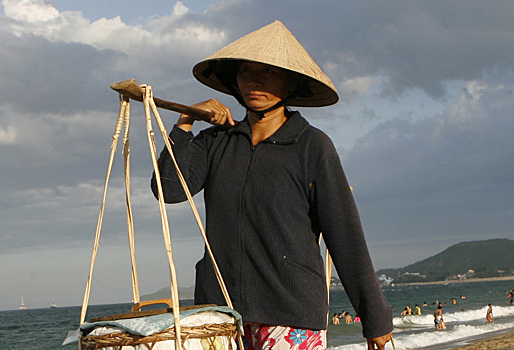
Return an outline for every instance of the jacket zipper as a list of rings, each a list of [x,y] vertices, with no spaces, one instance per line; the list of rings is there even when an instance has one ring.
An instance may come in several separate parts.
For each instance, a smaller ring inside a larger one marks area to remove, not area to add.
[[[286,256],[282,257],[287,261],[288,261],[309,272],[317,276],[322,279],[323,279],[323,276],[321,274],[310,267],[290,257]]]
[[[250,158],[248,162],[243,181],[240,198],[241,225],[240,234],[240,255],[239,276],[239,280],[240,286],[239,291],[240,295],[239,296],[241,304],[241,314],[245,313],[243,301],[244,299],[244,275],[243,271],[244,259],[244,252],[245,230],[245,205],[244,200],[245,196],[246,184],[248,176],[253,160],[254,154],[256,147],[252,144],[250,139],[250,143],[251,151]]]

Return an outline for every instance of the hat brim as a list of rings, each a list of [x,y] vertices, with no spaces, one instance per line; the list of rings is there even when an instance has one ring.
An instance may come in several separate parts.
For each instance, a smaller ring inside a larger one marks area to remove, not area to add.
[[[230,94],[230,90],[234,84],[234,72],[230,71],[230,76],[225,76],[222,71],[215,72],[215,68],[223,62],[232,61],[248,61],[262,63],[288,70],[307,77],[309,84],[310,93],[302,93],[288,101],[286,105],[302,107],[317,107],[333,105],[339,100],[336,88],[330,80],[289,30],[280,22],[280,21],[276,21],[245,36],[226,46],[196,65],[193,69],[194,77],[207,86],[224,93]],[[224,78],[231,79],[230,89],[226,86],[228,81]]]
[[[319,107],[328,106],[338,103],[339,97],[334,88],[325,84],[314,78],[306,74],[277,65],[271,64],[270,65],[284,69],[301,75],[309,79],[308,86],[312,94],[308,97],[297,96],[288,102],[286,105],[298,107]],[[227,87],[221,82],[211,68],[212,63],[218,63],[222,61],[231,61],[235,62],[240,61],[248,61],[269,64],[258,60],[246,59],[219,58],[215,59],[207,59],[197,64],[193,68],[193,74],[196,79],[203,84],[213,89],[223,93],[231,95],[231,93]]]

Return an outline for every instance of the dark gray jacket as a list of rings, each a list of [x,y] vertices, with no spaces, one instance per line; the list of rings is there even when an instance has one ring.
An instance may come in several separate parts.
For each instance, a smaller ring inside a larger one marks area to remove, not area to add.
[[[337,153],[330,139],[321,131],[313,127],[297,112],[292,112],[283,126],[273,135],[256,146],[252,145],[250,127],[246,119],[233,129],[228,130],[212,127],[201,132],[195,137],[175,126],[170,135],[174,143],[173,150],[192,193],[204,190],[207,235],[236,311],[241,313],[245,322],[319,329],[326,329],[328,307],[324,268],[318,241],[321,232],[334,261],[335,266],[355,310],[361,316],[365,338],[380,336],[392,331],[391,309],[382,293],[370,259],[356,206]],[[209,303],[225,304],[208,255],[196,265],[195,304]],[[166,203],[174,203],[186,200],[168,151],[164,149],[159,158],[161,176]],[[154,177],[151,189],[157,194]]]

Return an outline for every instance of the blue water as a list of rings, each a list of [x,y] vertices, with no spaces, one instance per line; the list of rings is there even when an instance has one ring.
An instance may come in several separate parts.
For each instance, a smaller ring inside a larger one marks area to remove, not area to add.
[[[417,349],[446,342],[454,342],[467,338],[514,328],[514,307],[509,304],[507,291],[514,287],[514,281],[496,281],[494,282],[452,283],[445,285],[429,285],[390,287],[383,288],[386,297],[393,308],[394,320],[394,336],[397,349]],[[5,311],[0,312],[0,350],[29,349],[77,349],[77,344],[62,347],[62,342],[66,338],[68,331],[77,329],[80,316],[80,307],[66,307]],[[357,323],[328,326],[328,343],[330,350],[364,349],[365,342],[361,334],[361,325]],[[88,310],[87,319],[103,316],[130,312],[131,304],[91,305]],[[330,309],[331,315],[346,310],[354,316],[355,314],[344,291],[331,291],[331,302]],[[443,303],[443,313],[448,329],[443,331],[435,330],[432,316],[436,299]],[[423,304],[426,300],[428,306],[423,307],[423,316],[399,316],[406,305]],[[494,304],[495,323],[486,324],[485,315],[488,303]],[[452,298],[457,299],[457,306],[451,303]],[[459,295],[465,295],[467,299],[461,299]],[[190,300],[183,304],[191,304]]]
[[[514,307],[509,304],[508,291],[514,287],[514,281],[496,281],[488,282],[449,283],[444,285],[428,285],[387,287],[383,288],[384,294],[393,309],[394,338],[397,349],[417,349],[447,342],[452,342],[493,332],[514,328]],[[338,350],[355,349],[365,349],[361,333],[362,329],[360,324],[328,325],[328,346]],[[347,310],[354,316],[355,312],[343,290],[331,292],[330,315]],[[436,301],[443,303],[443,315],[448,328],[443,331],[434,329],[433,314],[436,308]],[[399,316],[407,304],[413,309],[416,303],[422,308],[422,316]],[[487,324],[485,317],[488,303],[494,304],[495,323]],[[457,305],[452,304],[452,297],[456,299]],[[461,294],[467,298],[461,299]],[[422,306],[426,302],[428,306]]]

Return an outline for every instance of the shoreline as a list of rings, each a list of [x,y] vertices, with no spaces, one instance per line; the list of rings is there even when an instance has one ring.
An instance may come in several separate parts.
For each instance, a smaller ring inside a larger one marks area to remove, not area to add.
[[[394,283],[385,286],[392,286],[392,284],[395,286],[399,286],[422,285],[441,285],[455,283],[465,283],[480,282],[503,281],[514,280],[514,276],[506,276],[504,277],[499,277],[481,278],[477,278],[458,280],[430,281],[432,282],[421,282],[399,283]]]
[[[431,347],[425,347],[419,350],[492,350],[510,350],[514,349],[514,329],[509,329],[498,331],[453,342],[446,343]]]
[[[508,333],[503,332],[499,334],[488,337],[478,339],[475,341],[473,341],[469,344],[452,349],[467,350],[473,350],[492,349],[499,350],[504,349],[506,350],[510,349],[514,349],[514,330],[511,329],[506,332]]]

